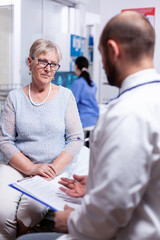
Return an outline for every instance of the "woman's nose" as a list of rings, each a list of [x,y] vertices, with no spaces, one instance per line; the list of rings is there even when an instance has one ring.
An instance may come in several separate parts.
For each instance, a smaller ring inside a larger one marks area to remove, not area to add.
[[[47,71],[50,71],[51,69],[51,67],[48,63],[44,69]]]

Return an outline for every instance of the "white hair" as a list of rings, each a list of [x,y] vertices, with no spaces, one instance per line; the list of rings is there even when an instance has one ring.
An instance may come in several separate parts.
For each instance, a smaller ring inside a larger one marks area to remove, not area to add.
[[[52,42],[48,40],[42,39],[36,39],[38,40],[34,41],[30,49],[29,55],[31,58],[35,58],[39,55],[43,53],[48,53],[54,50],[56,53],[58,58],[58,62],[60,61],[62,57],[60,49],[57,45]]]

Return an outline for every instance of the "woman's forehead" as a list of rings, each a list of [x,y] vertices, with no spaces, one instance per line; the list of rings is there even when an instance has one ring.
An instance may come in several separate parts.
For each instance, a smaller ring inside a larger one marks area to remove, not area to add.
[[[43,52],[41,53],[37,56],[35,57],[45,59],[47,60],[54,61],[56,61],[54,60],[58,61],[58,57],[56,52],[57,51],[53,50],[49,52]]]

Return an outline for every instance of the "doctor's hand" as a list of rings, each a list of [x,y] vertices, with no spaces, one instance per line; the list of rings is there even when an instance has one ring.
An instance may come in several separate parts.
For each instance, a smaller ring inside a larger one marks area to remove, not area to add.
[[[68,195],[72,197],[78,198],[79,197],[83,197],[85,195],[86,189],[87,176],[83,176],[73,175],[73,177],[74,179],[61,178],[61,181],[58,182],[63,185],[64,186],[66,187],[64,188],[65,187],[60,187],[60,189]]]
[[[54,227],[57,232],[66,233],[68,232],[67,221],[69,216],[72,211],[74,211],[74,209],[66,205],[65,204],[64,211],[59,211],[55,212],[54,223]]]

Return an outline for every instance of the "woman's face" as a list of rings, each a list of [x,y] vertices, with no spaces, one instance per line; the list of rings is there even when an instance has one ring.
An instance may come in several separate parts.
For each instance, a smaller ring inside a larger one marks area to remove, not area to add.
[[[43,85],[47,84],[51,82],[56,72],[55,70],[52,70],[50,65],[46,66],[47,67],[42,67],[38,64],[40,64],[40,62],[45,62],[47,65],[47,61],[49,63],[54,63],[58,64],[58,57],[55,51],[52,51],[48,53],[43,53],[39,55],[34,59],[36,60],[31,59],[31,57],[28,58],[28,64],[30,71],[31,69],[32,77],[32,82],[37,82],[42,84]]]
[[[75,63],[75,73],[78,77],[79,76],[81,75],[81,71]]]

